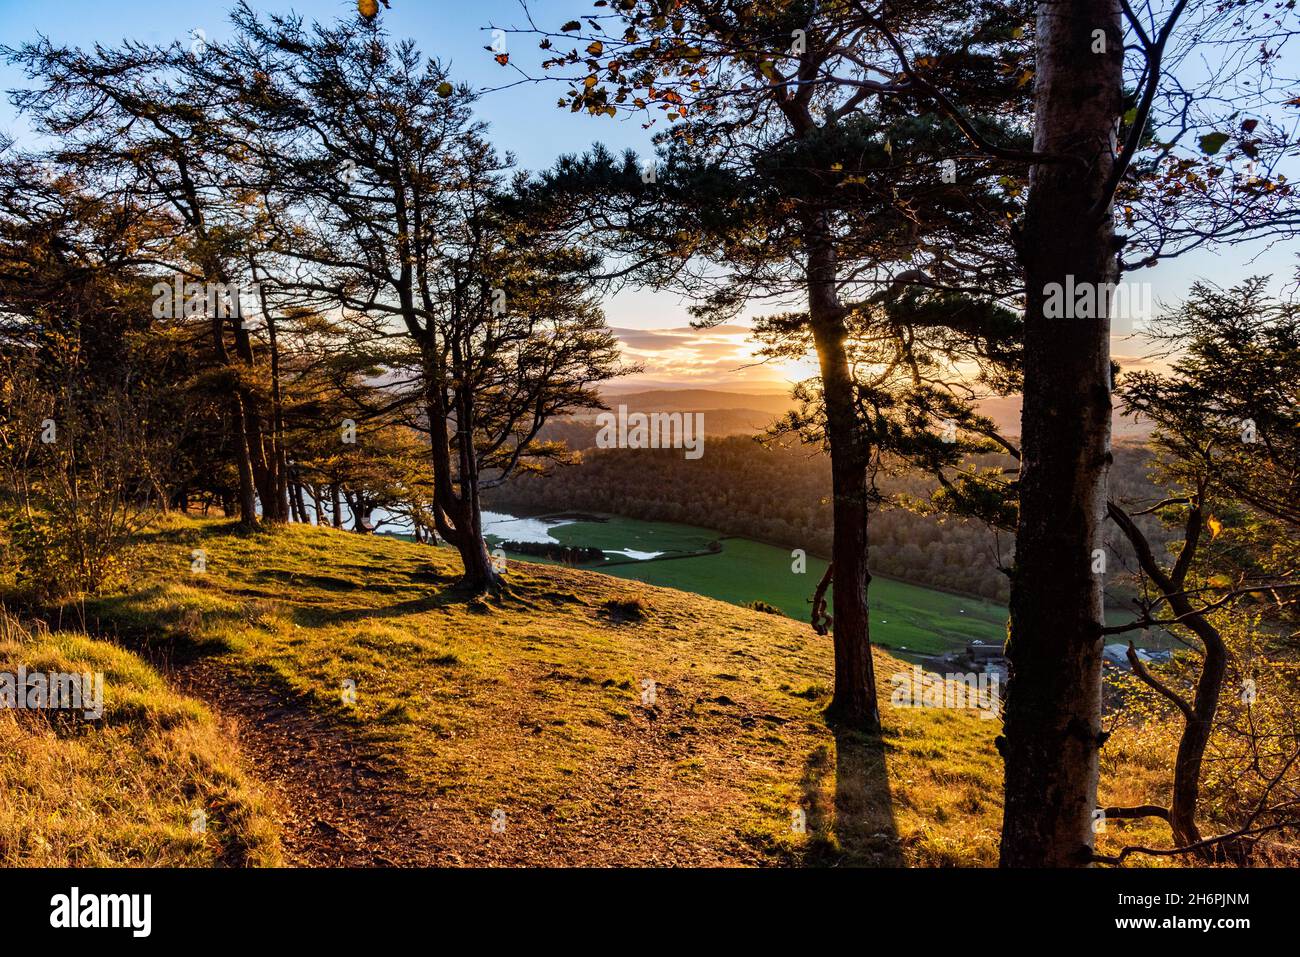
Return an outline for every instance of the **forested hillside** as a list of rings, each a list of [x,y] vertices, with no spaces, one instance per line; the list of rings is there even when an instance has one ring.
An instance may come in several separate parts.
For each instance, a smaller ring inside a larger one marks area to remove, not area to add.
[[[575,511],[607,512],[640,519],[680,522],[824,556],[831,554],[830,461],[815,449],[762,445],[751,436],[707,440],[703,457],[688,461],[679,450],[586,449],[580,462],[548,477],[521,476],[488,494],[489,506],[523,514]],[[870,522],[872,572],[925,585],[1005,602],[1008,594],[1007,568],[1013,555],[1012,535],[967,518],[923,513],[899,506],[901,500],[928,501],[934,484],[915,472],[879,477],[880,502]],[[1137,443],[1118,446],[1112,473],[1116,495],[1152,502],[1158,495],[1146,476],[1149,453]],[[1109,543],[1130,564],[1131,550],[1118,534]],[[1158,522],[1148,517],[1146,523],[1158,541],[1166,537]],[[1116,583],[1116,597],[1126,592],[1123,583]]]

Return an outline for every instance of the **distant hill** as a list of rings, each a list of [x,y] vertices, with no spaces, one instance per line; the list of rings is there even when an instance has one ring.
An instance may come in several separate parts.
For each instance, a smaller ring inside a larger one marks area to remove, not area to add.
[[[631,410],[646,411],[680,411],[751,410],[765,413],[771,416],[779,416],[793,407],[794,403],[787,393],[743,393],[698,389],[686,389],[674,390],[662,389],[636,392],[620,393],[611,390],[604,393],[607,403],[613,406],[624,404]]]
[[[980,411],[996,422],[999,429],[1005,436],[1019,436],[1022,401],[1020,395],[986,399],[980,402]],[[1151,431],[1149,422],[1143,421],[1137,422],[1132,418],[1121,415],[1117,409],[1112,416],[1112,434],[1116,439],[1125,438],[1146,438]]]
[[[606,391],[602,397],[611,411],[624,405],[629,413],[703,413],[705,437],[716,439],[734,435],[752,435],[763,431],[776,419],[794,406],[788,395],[760,393],[739,393],[699,389],[668,390],[664,389],[622,393]],[[594,412],[552,420],[542,429],[541,438],[548,441],[563,441],[572,449],[594,448],[597,431],[596,416],[600,413]]]
[[[751,435],[761,432],[777,418],[794,407],[794,401],[784,393],[744,393],[705,389],[655,389],[623,393],[608,390],[603,393],[604,400],[612,410],[625,405],[629,412],[705,412],[705,433],[708,438],[716,439],[734,435]],[[553,420],[543,429],[542,438],[549,440],[563,440],[573,449],[593,448],[597,429],[594,422],[596,412]],[[1022,399],[1018,396],[986,398],[979,403],[980,411],[994,420],[999,430],[1008,437],[1019,436]],[[1114,439],[1145,439],[1150,433],[1149,423],[1122,416],[1117,409],[1111,421]]]

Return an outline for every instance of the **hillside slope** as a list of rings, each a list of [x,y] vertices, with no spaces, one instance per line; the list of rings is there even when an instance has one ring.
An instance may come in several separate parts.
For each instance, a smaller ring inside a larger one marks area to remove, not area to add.
[[[264,793],[253,784],[231,738],[206,707],[167,688],[162,678],[139,658],[117,647],[73,633],[29,631],[0,611],[0,672],[102,674],[103,715],[87,720],[83,711],[0,710],[0,865],[12,866],[267,866],[281,862],[276,824]]]
[[[513,562],[509,571],[512,595],[487,604],[457,591],[454,552],[395,540],[299,526],[243,538],[227,523],[177,520],[148,536],[137,555],[139,586],[90,604],[91,622],[177,664],[181,679],[223,711],[243,716],[245,744],[291,807],[283,840],[290,858],[309,863],[460,864],[990,864],[995,860],[1000,764],[991,743],[997,724],[972,711],[888,708],[889,676],[910,666],[877,653],[885,728],[881,742],[828,730],[821,716],[831,679],[831,644],[799,623],[679,592],[564,568]],[[207,568],[190,570],[199,549]],[[802,809],[806,833],[792,825]]]

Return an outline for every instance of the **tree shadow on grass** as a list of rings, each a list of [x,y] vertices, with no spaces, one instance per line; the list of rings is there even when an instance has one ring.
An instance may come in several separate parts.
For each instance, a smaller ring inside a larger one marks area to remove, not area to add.
[[[155,583],[129,592],[97,596],[74,605],[69,603],[49,609],[44,617],[54,627],[60,627],[75,615],[79,627],[90,635],[115,642],[142,656],[152,664],[165,670],[209,655],[218,655],[231,650],[223,639],[207,637],[207,633],[245,618],[247,613],[239,607],[184,607],[169,600],[166,584]]]
[[[240,524],[237,519],[225,519],[217,522],[201,525],[186,523],[165,524],[142,529],[135,534],[134,541],[138,544],[188,544],[207,539],[229,538],[252,539],[274,535],[275,529],[267,526],[257,526],[249,527]]]
[[[855,731],[837,730],[835,734],[834,761],[828,747],[820,746],[809,755],[801,783],[803,791],[801,805],[805,811],[808,840],[803,863],[813,866],[900,867],[904,865],[894,815],[883,742],[879,735],[870,735]],[[827,779],[833,773],[834,789],[828,787]]]
[[[318,608],[301,610],[312,618],[313,624],[340,624],[374,619],[397,618],[424,613],[435,610],[461,606],[472,613],[489,615],[503,609],[498,599],[490,601],[479,590],[456,583],[446,585],[433,593],[386,605],[351,608],[329,611]]]

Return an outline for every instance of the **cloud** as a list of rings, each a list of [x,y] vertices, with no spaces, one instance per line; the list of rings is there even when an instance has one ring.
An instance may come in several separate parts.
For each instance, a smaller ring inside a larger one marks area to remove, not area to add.
[[[733,387],[785,385],[792,378],[783,367],[759,363],[755,356],[756,344],[750,340],[751,330],[746,326],[724,325],[707,329],[695,329],[687,326],[652,329],[636,329],[616,327],[612,330],[621,341],[626,359],[642,366],[644,371],[638,379],[679,382],[683,388],[713,385]]]
[[[624,344],[630,348],[645,351],[656,351],[687,348],[704,349],[722,347],[746,350],[750,348],[747,342],[750,330],[744,326],[725,325],[708,329],[698,330],[688,326],[656,329],[636,329],[616,327],[612,330]]]

